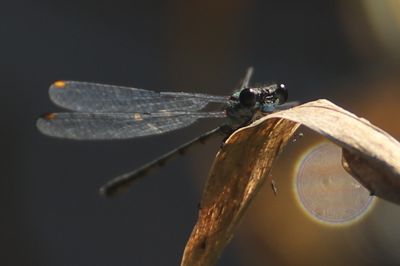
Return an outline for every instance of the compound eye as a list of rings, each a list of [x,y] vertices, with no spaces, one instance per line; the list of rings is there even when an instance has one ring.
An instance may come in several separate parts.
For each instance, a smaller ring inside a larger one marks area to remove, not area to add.
[[[277,96],[280,105],[286,102],[288,98],[288,91],[284,84],[278,84],[278,87],[275,92]]]
[[[253,89],[249,88],[245,88],[240,92],[239,99],[240,103],[245,107],[253,107],[256,103],[256,93]]]

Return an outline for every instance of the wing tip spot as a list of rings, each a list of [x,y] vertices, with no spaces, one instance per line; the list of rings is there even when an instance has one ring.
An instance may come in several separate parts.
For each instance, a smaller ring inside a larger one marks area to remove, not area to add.
[[[48,121],[54,120],[56,118],[57,114],[55,113],[48,113],[44,114],[40,117]]]
[[[65,88],[66,84],[66,82],[61,80],[54,82],[53,85],[55,88],[59,88],[60,89]]]
[[[140,115],[142,114],[136,113],[133,115],[133,119],[136,121],[142,121],[143,119],[144,118]]]

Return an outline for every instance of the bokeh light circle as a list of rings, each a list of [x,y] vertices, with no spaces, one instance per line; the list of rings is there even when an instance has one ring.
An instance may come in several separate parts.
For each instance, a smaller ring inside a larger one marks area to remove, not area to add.
[[[350,224],[364,216],[371,207],[374,200],[367,189],[363,187],[360,183],[344,170],[341,164],[341,148],[329,142],[325,142],[308,150],[298,165],[294,181],[295,194],[300,204],[312,219],[325,224],[336,225]]]

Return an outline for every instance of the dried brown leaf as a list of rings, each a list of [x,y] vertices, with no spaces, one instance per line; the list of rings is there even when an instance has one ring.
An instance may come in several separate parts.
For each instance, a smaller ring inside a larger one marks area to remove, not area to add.
[[[374,126],[364,119],[358,117],[326,100],[318,100],[288,110],[275,113],[262,118],[248,126],[238,130],[231,135],[218,153],[212,167],[203,193],[197,222],[185,248],[181,265],[214,265],[224,248],[232,238],[236,227],[250,203],[268,175],[275,159],[298,127],[302,124],[323,135],[343,148],[343,164],[346,169],[374,194],[390,201],[400,204],[400,144],[387,133]]]

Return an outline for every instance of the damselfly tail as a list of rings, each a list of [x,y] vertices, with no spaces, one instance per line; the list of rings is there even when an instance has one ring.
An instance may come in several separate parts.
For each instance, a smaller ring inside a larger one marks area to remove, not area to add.
[[[107,197],[109,196],[113,196],[127,189],[131,183],[144,176],[148,174],[152,171],[163,166],[170,160],[176,157],[177,155],[184,154],[185,152],[196,144],[203,143],[209,139],[214,136],[220,135],[225,136],[228,134],[226,126],[220,126],[190,141],[167,153],[150,162],[135,170],[116,177],[108,182],[100,188],[100,194]]]

